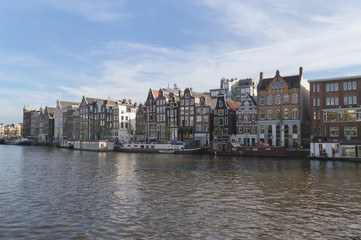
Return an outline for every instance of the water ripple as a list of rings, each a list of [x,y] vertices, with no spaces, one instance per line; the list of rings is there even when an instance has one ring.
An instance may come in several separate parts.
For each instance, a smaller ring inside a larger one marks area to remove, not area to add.
[[[210,156],[188,156],[83,152],[41,147],[0,146],[0,238],[9,239],[205,239],[359,239],[361,235],[361,169],[359,164],[343,162],[323,162],[307,160],[290,160],[266,158],[253,158]]]

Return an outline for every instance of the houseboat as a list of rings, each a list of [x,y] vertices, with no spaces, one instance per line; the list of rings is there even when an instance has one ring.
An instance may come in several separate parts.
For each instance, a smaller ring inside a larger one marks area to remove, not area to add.
[[[116,150],[123,152],[144,153],[195,153],[200,151],[202,149],[198,148],[193,148],[191,149],[185,148],[185,143],[181,141],[156,141],[158,142],[150,143],[129,143],[120,145],[116,147]]]
[[[214,154],[225,155],[248,156],[264,156],[287,157],[299,157],[303,155],[303,152],[298,149],[290,150],[285,147],[277,146],[267,146],[263,145],[257,146],[241,146],[238,142],[234,141],[212,141],[210,147],[210,152]]]
[[[74,141],[74,147],[72,147],[76,150],[98,151],[113,151],[114,149],[114,142],[110,142],[105,140],[93,140],[95,141],[87,140],[78,140]]]

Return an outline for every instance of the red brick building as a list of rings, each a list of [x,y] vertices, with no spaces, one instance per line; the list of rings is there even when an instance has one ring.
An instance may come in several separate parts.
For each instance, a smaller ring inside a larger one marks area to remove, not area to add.
[[[310,86],[310,95],[311,127],[311,132],[314,141],[361,141],[361,76],[355,76],[353,77],[345,77],[313,80],[309,80]]]

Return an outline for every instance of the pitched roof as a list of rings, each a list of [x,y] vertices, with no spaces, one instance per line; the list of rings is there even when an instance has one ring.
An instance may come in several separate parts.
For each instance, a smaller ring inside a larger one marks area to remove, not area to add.
[[[276,77],[280,77],[288,86],[290,88],[299,88],[300,86],[301,75],[297,75],[287,76],[284,77],[280,76],[278,69],[274,78],[268,78],[260,79],[258,86],[258,90],[266,90],[269,85]]]
[[[210,95],[204,95],[206,99],[206,103],[210,105],[211,109],[215,109],[217,102],[217,100],[216,99],[212,99]]]
[[[159,93],[158,90],[151,90],[154,97],[154,99],[158,98]]]
[[[233,100],[226,99],[226,101],[227,105],[232,109],[230,110],[236,111],[237,107],[241,104],[239,102],[231,101]]]
[[[59,104],[61,108],[66,107],[74,105],[79,105],[80,103],[73,102],[61,101],[59,99]]]
[[[103,101],[106,99],[101,99],[93,98],[85,97],[85,99],[88,104],[98,101]]]

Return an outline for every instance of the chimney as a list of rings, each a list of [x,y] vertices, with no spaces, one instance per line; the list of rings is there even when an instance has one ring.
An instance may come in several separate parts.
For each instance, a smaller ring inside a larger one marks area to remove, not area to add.
[[[177,84],[174,84],[174,89],[177,89]]]
[[[299,69],[299,74],[302,78],[303,74],[303,69],[302,65]]]
[[[264,76],[263,72],[260,72],[260,81],[262,81],[264,77]]]

